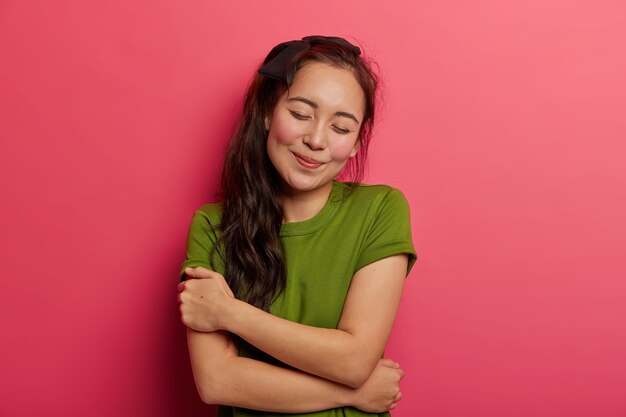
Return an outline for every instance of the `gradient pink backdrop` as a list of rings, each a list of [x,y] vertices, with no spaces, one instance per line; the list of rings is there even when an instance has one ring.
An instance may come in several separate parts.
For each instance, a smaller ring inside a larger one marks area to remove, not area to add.
[[[31,1],[4,0],[0,6],[0,249],[1,253],[0,416],[207,416],[211,408],[202,404],[195,391],[176,303],[176,274],[183,259],[186,232],[194,209],[214,199],[226,140],[233,127],[242,93],[260,59],[277,42],[312,34],[349,36],[380,63],[386,86],[385,110],[372,147],[368,183],[388,183],[402,189],[411,203],[414,239],[420,258],[407,281],[405,295],[387,353],[405,367],[404,398],[393,417],[521,416],[626,417],[626,116],[626,2],[617,0],[435,1],[318,1],[311,3],[280,1]]]

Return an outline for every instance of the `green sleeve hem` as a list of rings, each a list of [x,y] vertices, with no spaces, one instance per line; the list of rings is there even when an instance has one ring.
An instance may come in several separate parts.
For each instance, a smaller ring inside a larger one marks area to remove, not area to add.
[[[407,276],[418,258],[416,253],[412,246],[405,241],[392,241],[377,246],[369,250],[369,254],[361,257],[355,268],[356,271],[369,264],[384,258],[395,255],[404,253],[408,255]]]
[[[186,259],[183,263],[179,272],[179,283],[185,280],[186,276],[184,272],[185,269],[188,268],[203,267],[210,270],[214,270],[213,269],[208,261],[201,260],[195,259]]]

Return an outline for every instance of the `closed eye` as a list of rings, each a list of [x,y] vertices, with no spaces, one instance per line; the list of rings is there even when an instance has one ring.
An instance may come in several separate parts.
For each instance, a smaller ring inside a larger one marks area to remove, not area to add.
[[[345,134],[343,135],[350,133],[351,131],[347,129],[342,128],[335,126],[333,126],[333,128],[336,132],[340,134]]]
[[[306,120],[310,119],[310,117],[294,111],[290,111],[291,115],[297,119],[302,120]]]

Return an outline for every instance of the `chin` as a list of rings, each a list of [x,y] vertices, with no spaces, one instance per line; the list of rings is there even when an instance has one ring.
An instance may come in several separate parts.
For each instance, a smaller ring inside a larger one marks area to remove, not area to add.
[[[319,184],[315,183],[301,182],[295,181],[297,182],[287,182],[288,187],[295,191],[310,191],[319,188]]]
[[[320,188],[327,184],[328,182],[332,182],[332,179],[328,181],[320,181],[319,179],[307,178],[291,178],[284,182],[286,186],[294,191],[304,192],[309,191],[315,190]]]

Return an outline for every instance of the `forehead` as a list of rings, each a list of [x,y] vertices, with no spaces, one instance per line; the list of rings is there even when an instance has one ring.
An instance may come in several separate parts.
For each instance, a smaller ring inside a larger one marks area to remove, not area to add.
[[[284,96],[285,101],[290,97],[301,96],[315,102],[321,109],[326,108],[331,111],[347,111],[363,115],[365,104],[365,96],[363,90],[351,70],[321,62],[309,62],[299,69],[292,84]]]

